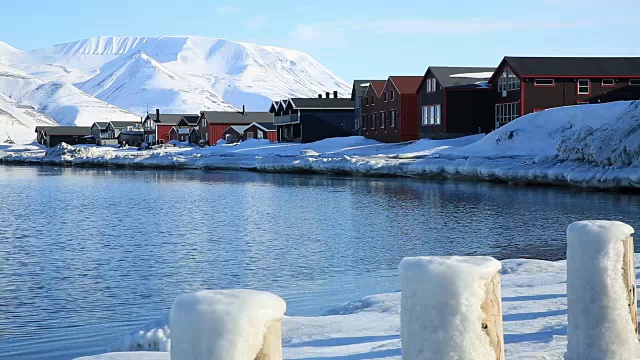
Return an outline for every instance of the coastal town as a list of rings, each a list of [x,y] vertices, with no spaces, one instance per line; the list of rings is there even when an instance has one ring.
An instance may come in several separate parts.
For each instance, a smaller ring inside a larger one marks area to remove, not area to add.
[[[310,143],[326,139],[358,135],[384,143],[399,143],[425,139],[441,140],[488,133],[524,115],[558,107],[640,99],[640,57],[517,57],[505,56],[496,67],[459,67],[429,66],[422,76],[390,76],[386,79],[354,80],[350,98],[340,98],[338,91],[328,91],[313,98],[291,98],[274,100],[268,109],[261,111],[247,111],[244,105],[241,111],[205,111],[196,109],[190,114],[166,113],[158,109],[137,121],[97,121],[91,126],[39,126],[35,128],[37,143],[53,148],[63,142],[70,145],[85,144],[131,146],[143,148],[179,142],[202,146],[211,146],[221,143],[235,143],[249,139],[264,139],[274,142]]]

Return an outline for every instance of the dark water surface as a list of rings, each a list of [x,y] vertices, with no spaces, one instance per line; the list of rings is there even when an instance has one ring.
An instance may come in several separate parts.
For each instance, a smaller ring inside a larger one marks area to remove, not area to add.
[[[371,294],[399,290],[396,268],[402,257],[420,255],[491,255],[500,259],[525,257],[554,260],[565,258],[565,227],[573,221],[584,219],[620,219],[640,229],[640,195],[592,192],[566,188],[518,187],[486,183],[235,172],[121,170],[0,166],[0,359],[64,359],[103,352],[130,331],[167,313],[176,294],[206,288],[253,288],[273,291],[287,299],[289,315],[318,315],[338,305]]]

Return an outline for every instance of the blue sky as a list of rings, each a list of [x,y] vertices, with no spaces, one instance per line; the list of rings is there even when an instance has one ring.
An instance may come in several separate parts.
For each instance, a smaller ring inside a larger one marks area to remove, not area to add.
[[[385,78],[389,75],[421,75],[429,65],[496,66],[503,55],[561,55],[640,56],[640,42],[635,38],[640,31],[637,19],[640,12],[640,1],[634,0],[406,0],[322,0],[306,1],[272,0],[268,1],[156,0],[112,0],[106,1],[68,0],[54,2],[50,0],[3,1],[0,17],[0,40],[22,50],[29,50],[100,35],[129,36],[196,35],[294,48],[305,51],[347,81],[357,78]]]

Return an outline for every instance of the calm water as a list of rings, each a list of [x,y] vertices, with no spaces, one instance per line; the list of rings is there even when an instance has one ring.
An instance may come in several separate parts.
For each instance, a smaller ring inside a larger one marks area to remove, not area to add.
[[[270,290],[286,298],[291,315],[317,315],[341,304],[369,294],[399,290],[396,268],[402,257],[414,255],[491,255],[500,259],[522,257],[556,260],[565,257],[564,228],[573,220],[599,218],[623,220],[640,229],[640,196],[556,188],[514,187],[483,183],[295,175],[256,174],[247,172],[155,171],[94,170],[44,167],[0,167],[0,359],[64,359],[103,352],[130,331],[167,313],[176,294],[203,288],[253,288]]]

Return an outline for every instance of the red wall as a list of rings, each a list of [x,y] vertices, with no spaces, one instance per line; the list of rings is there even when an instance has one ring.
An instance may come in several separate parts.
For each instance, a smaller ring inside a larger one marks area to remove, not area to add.
[[[416,94],[403,94],[401,97],[401,135],[402,141],[419,140],[419,124],[420,122],[418,112],[418,99]]]
[[[277,142],[277,131],[268,131],[267,134],[267,138],[272,142]]]
[[[158,124],[156,129],[157,133],[157,137],[156,142],[159,143],[159,140],[164,140],[164,143],[168,143],[170,141],[169,137],[169,133],[173,127],[173,125],[160,125]]]
[[[215,145],[217,141],[223,138],[223,135],[224,131],[228,129],[231,125],[231,124],[211,124],[210,122],[209,127],[209,141],[210,145]],[[234,125],[248,125],[251,123],[246,123],[248,124],[232,124]]]

